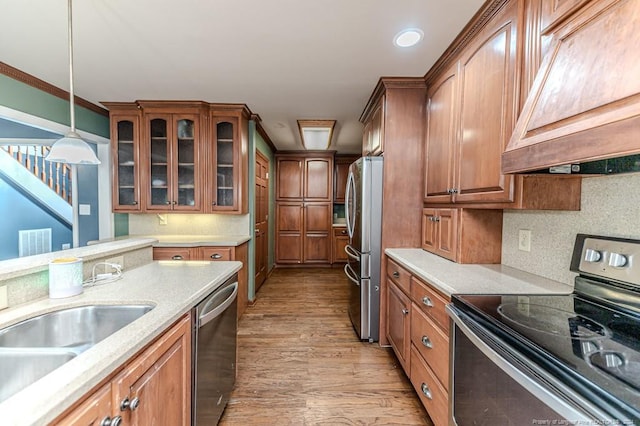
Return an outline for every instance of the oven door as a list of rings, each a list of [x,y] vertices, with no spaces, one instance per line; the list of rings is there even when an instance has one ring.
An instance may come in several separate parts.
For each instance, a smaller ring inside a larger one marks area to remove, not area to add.
[[[589,424],[597,419],[606,419],[606,415],[595,408],[548,372],[544,371],[473,318],[453,305],[447,305],[447,311],[452,320],[451,356],[452,361],[450,399],[450,416],[453,425],[464,426],[477,424],[515,426],[525,425],[548,424]]]

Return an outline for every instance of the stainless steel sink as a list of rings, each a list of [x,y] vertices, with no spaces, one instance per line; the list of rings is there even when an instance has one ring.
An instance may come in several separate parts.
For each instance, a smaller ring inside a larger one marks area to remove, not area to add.
[[[59,310],[37,316],[0,330],[0,349],[9,347],[16,348],[39,348],[46,347],[65,348],[79,354],[151,310],[154,306],[148,305],[90,305]]]
[[[76,354],[72,352],[58,349],[42,349],[24,348],[12,349],[2,348],[0,351],[0,403],[64,364],[74,358]]]
[[[90,305],[59,310],[37,316],[0,330],[0,402],[51,372],[107,337],[153,309],[153,305]]]

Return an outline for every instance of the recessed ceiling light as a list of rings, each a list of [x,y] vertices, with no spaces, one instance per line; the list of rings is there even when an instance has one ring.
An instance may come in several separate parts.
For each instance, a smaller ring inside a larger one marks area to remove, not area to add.
[[[394,44],[399,47],[410,47],[415,45],[423,39],[424,33],[420,29],[414,28],[406,29],[398,33],[394,38]]]

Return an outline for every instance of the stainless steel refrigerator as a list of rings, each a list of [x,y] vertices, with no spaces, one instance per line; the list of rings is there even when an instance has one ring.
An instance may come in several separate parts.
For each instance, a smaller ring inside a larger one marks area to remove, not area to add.
[[[350,166],[345,193],[345,214],[350,241],[346,248],[348,261],[344,269],[349,282],[350,292],[349,315],[354,328],[361,340],[379,341],[381,236],[382,211],[383,157],[361,157]]]

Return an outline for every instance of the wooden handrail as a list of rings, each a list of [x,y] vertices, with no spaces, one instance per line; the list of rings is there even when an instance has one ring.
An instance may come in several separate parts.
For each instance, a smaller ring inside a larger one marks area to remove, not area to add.
[[[62,163],[45,162],[45,158],[50,150],[50,146],[38,145],[2,145],[2,148],[31,173],[35,176],[62,198],[71,204],[71,179],[70,166]]]

